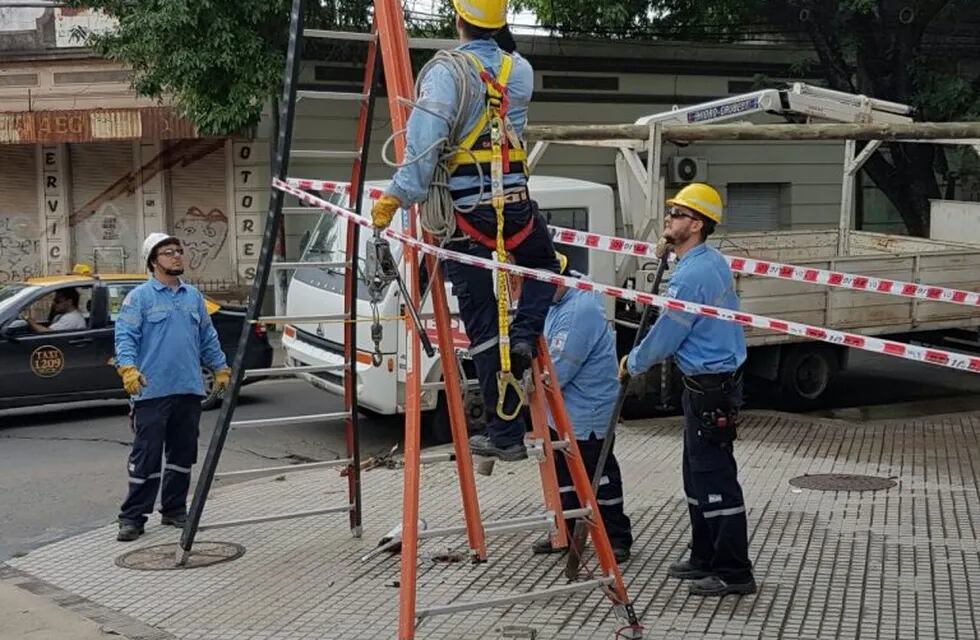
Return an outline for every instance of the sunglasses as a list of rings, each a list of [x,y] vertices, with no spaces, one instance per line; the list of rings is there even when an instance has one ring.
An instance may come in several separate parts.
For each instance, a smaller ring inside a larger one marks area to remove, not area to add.
[[[664,212],[665,218],[687,218],[693,220],[697,220],[699,219],[695,216],[675,208],[666,208]]]
[[[168,256],[167,257],[183,256],[185,252],[182,248],[178,248],[174,249],[168,249],[159,251],[158,255]]]

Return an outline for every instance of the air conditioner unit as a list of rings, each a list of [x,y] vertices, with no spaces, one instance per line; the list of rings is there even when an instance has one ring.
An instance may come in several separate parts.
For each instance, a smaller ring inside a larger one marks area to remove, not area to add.
[[[674,156],[669,159],[668,174],[669,182],[673,184],[683,184],[693,182],[706,182],[708,179],[707,175],[708,165],[707,160],[701,157],[683,156]]]

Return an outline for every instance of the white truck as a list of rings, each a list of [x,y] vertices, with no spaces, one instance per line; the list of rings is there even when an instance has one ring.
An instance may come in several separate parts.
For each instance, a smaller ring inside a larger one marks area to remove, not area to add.
[[[910,122],[906,106],[797,84],[786,90],[768,89],[641,118],[636,124],[649,125],[649,137],[568,143],[615,148],[619,207],[609,186],[579,180],[532,175],[528,188],[550,224],[613,236],[618,227],[629,237],[651,241],[662,226],[661,125],[722,122],[755,113],[795,114],[817,119],[861,123]],[[843,202],[839,229],[724,233],[724,227],[710,240],[726,254],[966,289],[980,287],[980,248],[958,243],[852,231],[850,226],[854,177],[870,150],[856,156],[853,142],[846,143]],[[936,331],[959,330],[975,331],[980,322],[980,310],[962,306],[913,300],[740,275],[736,286],[745,311],[871,335],[896,335],[916,332],[936,338]],[[804,403],[820,397],[835,372],[846,366],[846,348],[748,329],[749,373],[780,383],[785,396]],[[396,286],[389,287],[377,311],[383,319],[382,365],[375,368],[370,361],[374,346],[366,328],[358,331],[358,395],[361,408],[381,414],[401,414],[404,404],[404,334],[396,319],[401,302]],[[286,294],[286,312],[289,316],[340,313],[343,308],[343,276],[340,270],[301,268],[294,273]],[[282,340],[290,366],[342,364],[342,324],[321,323],[286,326]],[[655,265],[594,250],[560,245],[575,267],[600,282],[644,287],[652,278]],[[441,370],[438,351],[433,359],[422,356],[424,421],[435,439],[446,440],[450,432],[441,395]],[[310,236],[300,261],[343,260],[344,222],[324,213]],[[669,364],[635,381],[630,390],[667,408],[675,404],[680,389],[676,374]],[[470,419],[477,425],[483,412],[461,325],[453,321],[456,354],[468,379],[466,405]],[[608,302],[609,317],[616,322],[619,351],[629,348],[639,312],[629,304]],[[342,377],[323,373],[307,379],[333,393],[342,394]],[[358,316],[370,319],[372,312],[365,286],[359,287]],[[529,161],[533,168],[550,143],[536,144]],[[432,309],[424,303],[423,316]],[[400,247],[392,248],[400,260]]]

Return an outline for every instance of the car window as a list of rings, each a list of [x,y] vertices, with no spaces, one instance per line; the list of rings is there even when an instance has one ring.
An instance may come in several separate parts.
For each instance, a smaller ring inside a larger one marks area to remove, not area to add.
[[[108,293],[109,313],[109,322],[110,326],[114,324],[117,318],[123,302],[128,294],[141,283],[109,283],[106,288]]]
[[[89,326],[92,304],[92,286],[80,286],[64,287],[58,290],[48,292],[33,299],[22,308],[19,315],[25,318],[29,318],[45,326],[50,326],[61,314],[56,311],[54,303],[57,291],[66,291],[71,288],[78,292],[79,298],[77,310],[85,320],[86,327]],[[65,329],[69,331],[78,329]]]
[[[7,285],[0,288],[0,302],[2,302],[13,297],[25,289],[26,285],[15,284],[13,285]]]

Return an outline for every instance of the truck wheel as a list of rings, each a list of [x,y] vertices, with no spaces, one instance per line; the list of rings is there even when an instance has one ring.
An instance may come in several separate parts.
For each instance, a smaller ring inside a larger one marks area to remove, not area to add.
[[[840,359],[832,347],[826,345],[814,344],[786,348],[780,367],[779,379],[785,401],[791,406],[803,408],[810,406],[823,395],[829,385],[830,381],[839,368]]]
[[[428,428],[428,435],[435,444],[444,444],[452,442],[452,432],[445,393],[440,392],[436,409],[423,415],[423,420],[425,420]],[[467,421],[467,429],[470,434],[481,432],[485,423],[483,403],[478,396],[474,397],[474,394],[468,394],[464,399],[464,411]]]
[[[201,369],[204,387],[205,397],[201,400],[202,410],[211,410],[221,405],[222,399],[221,394],[216,391],[214,385],[214,372],[208,367],[202,365]]]

